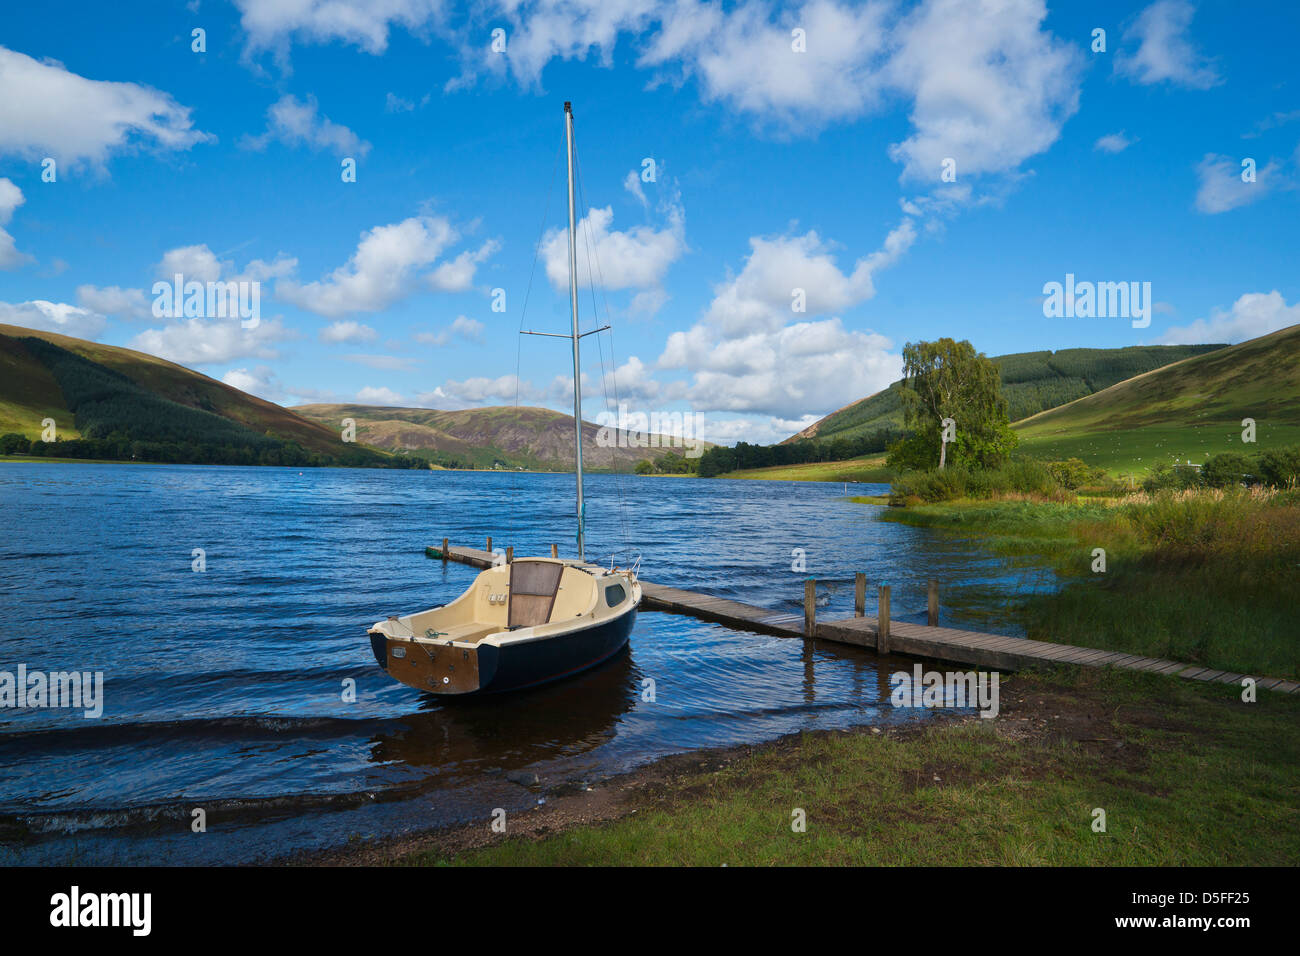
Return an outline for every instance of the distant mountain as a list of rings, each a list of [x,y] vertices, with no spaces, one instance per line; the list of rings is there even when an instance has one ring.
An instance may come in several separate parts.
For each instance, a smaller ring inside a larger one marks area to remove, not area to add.
[[[1252,452],[1300,443],[1300,324],[1238,344],[1219,348],[1136,376],[1075,401],[1047,410],[1014,424],[1024,450],[1038,456],[1054,458],[1076,457],[1114,472],[1144,473],[1160,461],[1200,464],[1208,457],[1225,451]],[[1242,444],[1245,418],[1255,422],[1255,444]]]
[[[294,413],[336,430],[347,417],[356,421],[357,440],[385,451],[424,457],[437,464],[453,467],[521,467],[536,470],[571,471],[573,467],[573,417],[544,408],[499,406],[451,411],[348,404],[311,404],[293,407]],[[660,447],[632,447],[627,433],[620,433],[627,447],[603,447],[597,442],[600,425],[583,422],[584,469],[630,471],[639,460],[659,458],[670,451],[681,456],[687,451],[665,436],[649,436]]]
[[[992,359],[1000,371],[1012,422],[1100,391],[1126,379],[1196,355],[1223,349],[1224,345],[1190,345],[1186,346],[1137,346],[1114,349],[1070,349],[1006,354]],[[840,409],[787,439],[784,444],[806,438],[830,439],[855,436],[889,426],[901,428],[904,423],[899,381],[885,389]]]
[[[379,464],[389,457],[342,441],[340,433],[199,373],[148,354],[53,333],[0,324],[0,434],[13,433],[40,439],[43,419],[53,419],[61,446],[49,451],[80,457],[227,463],[319,464]]]

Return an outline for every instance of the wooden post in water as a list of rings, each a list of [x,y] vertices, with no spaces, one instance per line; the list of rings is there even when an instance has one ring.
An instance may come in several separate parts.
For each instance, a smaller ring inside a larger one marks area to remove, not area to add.
[[[882,655],[889,653],[890,631],[890,586],[881,584],[879,593],[877,653]]]
[[[938,583],[937,579],[930,579],[928,589],[928,626],[937,628],[939,619],[938,588]]]
[[[513,546],[507,546],[506,551],[506,563],[509,564],[513,562]]]
[[[554,560],[558,558],[558,546],[555,544],[551,544],[551,556]]]
[[[441,558],[445,562],[449,559],[449,539],[445,537],[442,540]]]
[[[804,609],[805,613],[805,636],[811,638],[815,636],[816,602],[816,579],[808,578],[805,582]]]
[[[855,578],[855,617],[863,617],[865,613],[866,573],[858,572]]]
[[[485,550],[490,554],[492,553],[492,537],[487,535],[486,540],[486,546]]]

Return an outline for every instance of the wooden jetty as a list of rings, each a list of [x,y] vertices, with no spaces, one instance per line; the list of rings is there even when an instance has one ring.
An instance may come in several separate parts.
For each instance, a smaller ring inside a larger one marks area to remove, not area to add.
[[[644,609],[687,615],[739,629],[785,637],[808,638],[859,646],[885,654],[931,659],[1009,671],[1054,664],[1069,664],[1096,667],[1110,666],[1152,672],[1195,680],[1239,685],[1246,676],[1254,678],[1257,687],[1284,693],[1300,693],[1300,682],[1243,674],[1139,655],[936,626],[939,602],[936,583],[931,582],[928,598],[928,617],[931,623],[923,625],[888,618],[889,588],[882,586],[879,605],[886,613],[883,631],[878,620],[863,613],[865,576],[858,574],[855,595],[856,616],[823,622],[816,620],[814,581],[806,582],[804,613],[783,613],[722,598],[641,580]],[[484,568],[506,557],[491,551],[491,537],[486,550],[451,545],[444,538],[441,547],[426,547],[428,557]]]

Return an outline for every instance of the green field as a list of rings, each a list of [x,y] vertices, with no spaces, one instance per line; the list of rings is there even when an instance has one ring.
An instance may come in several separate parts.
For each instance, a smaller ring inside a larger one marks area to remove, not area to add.
[[[1300,443],[1300,326],[1293,327],[1173,364],[1128,380],[1097,393],[1017,422],[1013,427],[1020,437],[1022,450],[1038,457],[1053,459],[1076,457],[1115,474],[1145,475],[1158,462],[1202,464],[1208,456],[1228,451],[1253,452]],[[1256,422],[1256,443],[1252,446],[1242,445],[1243,420],[1249,418]]]
[[[884,456],[867,456],[838,462],[814,462],[792,465],[734,471],[721,476],[730,479],[749,479],[791,481],[808,481],[888,483],[892,474],[884,465]]]

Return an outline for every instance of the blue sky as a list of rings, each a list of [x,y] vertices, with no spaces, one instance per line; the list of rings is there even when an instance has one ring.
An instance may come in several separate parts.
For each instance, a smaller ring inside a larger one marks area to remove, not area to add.
[[[583,327],[612,319],[614,334],[584,339],[587,419],[606,407],[601,375],[615,357],[619,396],[635,411],[695,411],[713,440],[773,441],[897,378],[903,342],[948,334],[989,353],[1087,346],[1238,340],[1300,322],[1297,221],[1300,175],[1300,95],[1293,55],[1300,19],[1294,4],[1163,0],[1150,4],[1068,4],[1015,0],[776,4],[646,0],[487,2],[466,8],[433,0],[239,0],[182,4],[86,4],[56,21],[44,7],[13,7],[0,25],[0,320],[154,352],[277,402],[350,401],[456,408],[518,401],[565,409],[572,368],[564,341],[517,337],[518,328],[566,331],[564,204],[562,101],[573,100],[588,219],[579,236],[597,249],[600,315],[582,295]],[[253,329],[228,318],[155,316],[152,283],[179,270],[189,279],[259,282],[262,321]],[[1080,281],[1149,282],[1155,306],[1148,328],[1121,317],[1045,318],[1042,287],[1071,273]],[[521,315],[539,237],[543,240],[525,316]],[[356,182],[342,181],[343,159],[356,160]],[[505,290],[505,312],[492,311],[493,289]],[[206,51],[193,52],[193,29],[205,30]],[[1255,182],[1241,181],[1245,159],[1254,160]]]

